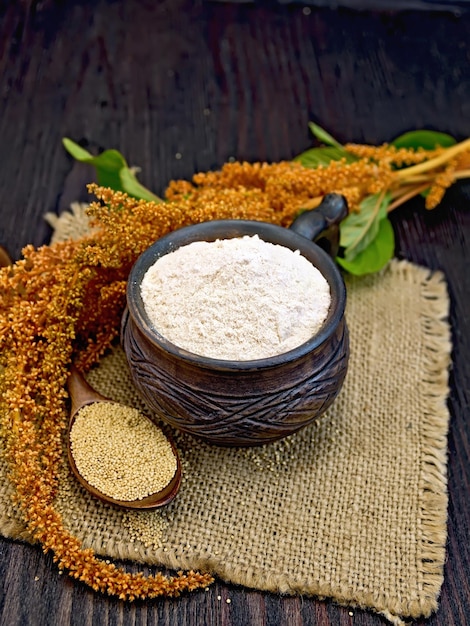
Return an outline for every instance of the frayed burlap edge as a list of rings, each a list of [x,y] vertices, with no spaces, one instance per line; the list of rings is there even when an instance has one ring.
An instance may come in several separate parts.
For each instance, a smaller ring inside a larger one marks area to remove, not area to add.
[[[69,239],[77,239],[89,233],[90,231],[90,221],[86,211],[88,204],[79,202],[75,202],[70,205],[70,211],[64,211],[59,215],[52,212],[47,212],[44,216],[45,221],[50,225],[53,231],[51,239],[51,243],[62,241]]]
[[[420,487],[423,498],[420,523],[421,527],[422,561],[423,578],[421,582],[425,598],[420,602],[411,602],[401,614],[415,618],[423,615],[427,617],[438,608],[438,601],[443,581],[446,550],[448,497],[447,486],[447,461],[448,457],[447,442],[449,423],[449,413],[447,403],[449,392],[449,370],[451,366],[451,331],[448,321],[450,304],[445,277],[441,271],[434,272],[406,261],[393,260],[391,263],[407,278],[412,274],[420,276],[421,304],[420,316],[423,335],[425,339],[422,377],[423,413],[423,461],[421,470]],[[387,610],[380,610],[379,613],[398,626],[404,623],[400,617],[392,614]]]

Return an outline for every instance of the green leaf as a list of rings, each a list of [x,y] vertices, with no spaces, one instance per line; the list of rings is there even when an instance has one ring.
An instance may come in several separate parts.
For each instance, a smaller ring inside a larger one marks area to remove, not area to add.
[[[123,190],[130,195],[137,198],[155,202],[163,202],[163,200],[154,194],[140,183],[137,179],[134,172],[127,167],[120,170],[120,178]]]
[[[331,147],[319,147],[310,149],[295,157],[294,161],[298,161],[305,167],[314,169],[319,166],[323,166],[327,165],[332,161],[338,161],[344,158],[349,163],[356,161],[356,157],[346,152],[343,148]]]
[[[67,151],[78,161],[85,161],[94,157],[86,150],[68,138],[63,138],[62,142]]]
[[[106,150],[97,156],[94,156],[86,150],[68,138],[63,138],[63,144],[66,150],[78,161],[92,165],[95,169],[99,185],[110,188],[116,191],[122,191],[133,197],[158,202],[162,201],[156,195],[139,183],[133,171],[129,168],[125,159],[119,151],[115,150]]]
[[[326,131],[316,124],[312,122],[309,122],[309,127],[314,136],[321,142],[329,146],[337,147],[338,148],[342,148],[341,144],[335,139]]]
[[[367,197],[360,203],[360,212],[356,213],[351,213],[340,223],[340,246],[345,249],[344,256],[346,260],[351,261],[361,252],[375,239],[379,230],[380,224],[387,216],[387,208],[390,202],[390,196],[387,192],[386,194],[374,194]]]
[[[380,223],[376,237],[371,241],[367,247],[355,256],[353,260],[349,260],[339,257],[336,258],[337,263],[350,273],[358,276],[376,272],[382,269],[393,256],[395,247],[395,240],[393,228],[388,218],[384,218]]]
[[[413,149],[422,148],[426,150],[433,150],[438,146],[445,148],[453,145],[457,142],[453,137],[445,133],[436,131],[422,130],[418,130],[405,133],[395,139],[391,144],[397,148],[411,148]]]
[[[83,161],[95,166],[98,183],[102,186],[111,188],[117,191],[125,191],[122,186],[120,176],[120,171],[128,166],[125,160],[120,153],[114,150],[106,150],[99,155]]]

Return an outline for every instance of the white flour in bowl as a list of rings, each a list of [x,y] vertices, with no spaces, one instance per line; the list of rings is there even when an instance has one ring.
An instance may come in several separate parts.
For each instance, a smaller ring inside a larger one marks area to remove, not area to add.
[[[142,281],[141,291],[145,309],[152,324],[161,335],[179,347],[202,356],[235,361],[265,358],[286,352],[305,342],[318,332],[326,318],[331,302],[330,287],[320,271],[297,251],[263,241],[257,235],[207,242],[193,242],[161,257],[147,271]]]

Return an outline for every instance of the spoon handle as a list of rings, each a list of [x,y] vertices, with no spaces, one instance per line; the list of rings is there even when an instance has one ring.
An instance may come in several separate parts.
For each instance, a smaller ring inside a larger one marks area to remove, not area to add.
[[[70,370],[70,374],[67,382],[67,386],[71,399],[71,415],[74,416],[79,409],[88,404],[99,401],[107,401],[109,400],[93,389],[76,367],[72,365]]]

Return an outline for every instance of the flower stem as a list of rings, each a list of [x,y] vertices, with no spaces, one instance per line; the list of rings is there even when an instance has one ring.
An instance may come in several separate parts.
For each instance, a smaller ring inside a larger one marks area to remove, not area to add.
[[[401,179],[405,179],[412,176],[426,172],[442,165],[461,152],[466,150],[470,150],[470,137],[460,143],[446,149],[445,152],[427,161],[410,167],[399,170],[396,173],[397,178]]]
[[[399,196],[388,206],[387,211],[389,213],[399,206],[406,202],[417,195],[429,188],[429,183],[425,183],[427,184],[418,185],[414,187],[406,193]]]

